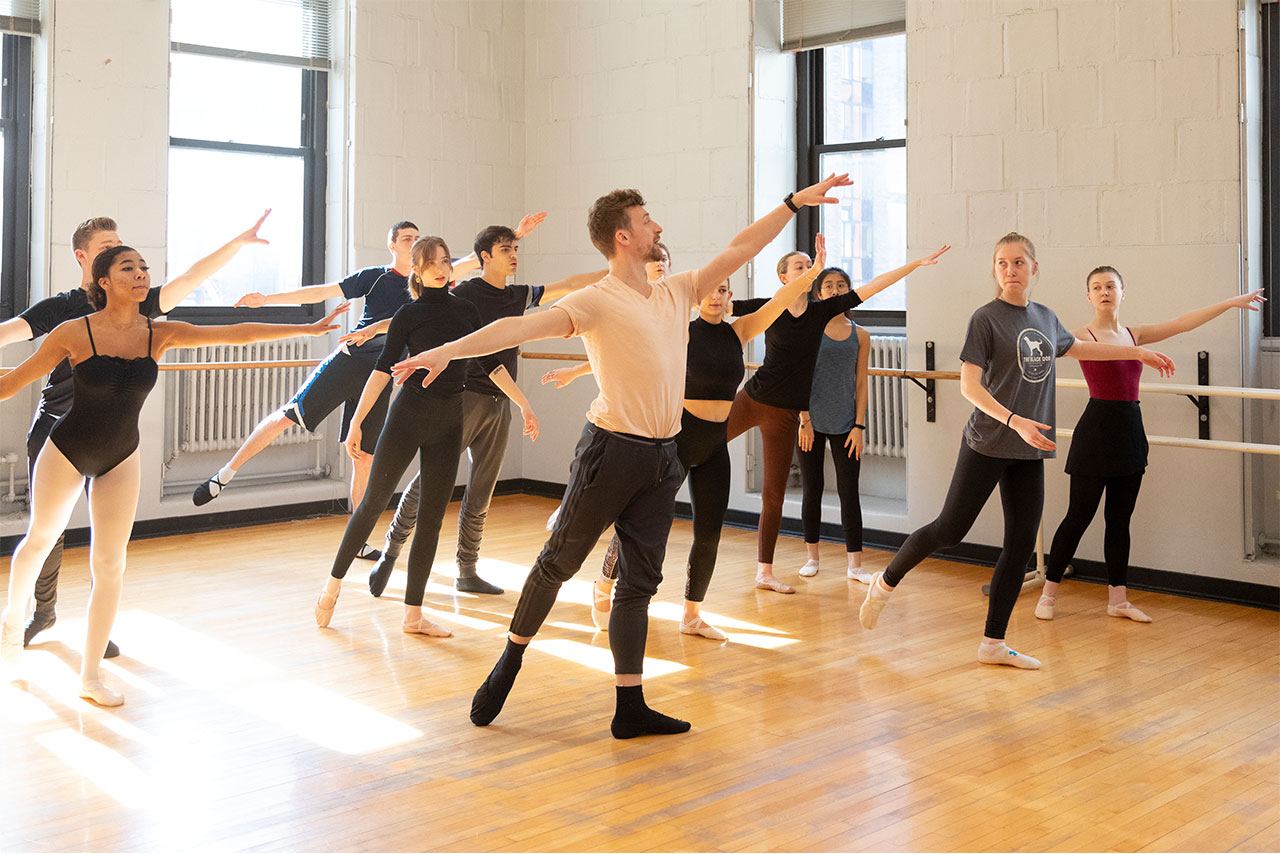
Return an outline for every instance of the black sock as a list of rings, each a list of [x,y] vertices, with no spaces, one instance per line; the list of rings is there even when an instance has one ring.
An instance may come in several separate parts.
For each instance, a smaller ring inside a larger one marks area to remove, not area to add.
[[[612,735],[618,739],[627,739],[645,735],[664,735],[685,733],[691,729],[691,724],[660,713],[648,707],[644,700],[642,686],[616,686],[616,713],[611,725]]]
[[[398,554],[384,551],[375,563],[369,575],[369,588],[372,595],[379,598],[386,588],[398,558]]]
[[[460,570],[455,582],[455,589],[461,592],[465,592],[492,595],[501,595],[505,590],[482,579],[472,569],[469,573]]]
[[[518,644],[508,638],[506,648],[486,679],[473,696],[470,719],[477,726],[487,726],[498,716],[519,672],[527,644]]]

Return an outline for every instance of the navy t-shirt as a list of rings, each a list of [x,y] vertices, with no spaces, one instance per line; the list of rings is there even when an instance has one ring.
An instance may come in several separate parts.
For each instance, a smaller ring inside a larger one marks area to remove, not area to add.
[[[375,266],[362,269],[341,281],[339,286],[345,299],[364,298],[363,315],[356,326],[356,330],[393,317],[398,310],[412,301],[408,286],[407,277],[386,266]]]
[[[501,288],[494,287],[482,278],[477,277],[458,284],[452,293],[476,305],[482,327],[502,318],[522,316],[527,309],[539,305],[545,292],[545,286],[512,285]],[[473,359],[468,370],[466,388],[471,391],[496,396],[504,394],[488,376],[497,366]],[[494,354],[501,365],[505,366],[513,379],[517,376],[519,348],[513,347]]]
[[[47,334],[63,322],[91,315],[94,311],[83,288],[77,288],[44,299],[30,306],[19,315],[31,328],[32,340]],[[60,417],[70,410],[73,399],[73,370],[69,360],[63,360],[51,373],[41,393],[41,398],[35,416],[36,420],[45,415]],[[160,299],[161,287],[151,287],[146,297],[139,305],[139,312],[150,319],[161,315]]]

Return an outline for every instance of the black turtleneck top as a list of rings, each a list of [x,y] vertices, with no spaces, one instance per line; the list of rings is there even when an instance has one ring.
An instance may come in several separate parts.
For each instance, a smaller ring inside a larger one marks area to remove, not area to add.
[[[425,288],[421,296],[397,310],[390,324],[382,351],[373,369],[390,374],[394,364],[409,355],[414,355],[461,338],[481,327],[479,312],[474,304],[449,292],[446,288]],[[453,360],[429,387],[423,388],[421,383],[428,373],[424,370],[417,371],[404,383],[405,388],[425,396],[440,397],[461,394],[471,359]],[[487,374],[503,363],[497,355],[476,358]]]

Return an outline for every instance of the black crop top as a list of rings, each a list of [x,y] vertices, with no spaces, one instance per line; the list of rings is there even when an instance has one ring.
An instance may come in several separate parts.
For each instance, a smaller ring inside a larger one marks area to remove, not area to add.
[[[684,399],[732,401],[745,374],[742,343],[729,322],[709,323],[700,317],[690,322]]]
[[[409,354],[417,354],[463,337],[481,327],[479,312],[473,304],[452,294],[444,288],[425,288],[421,296],[396,312],[390,324],[382,350],[373,369],[389,374],[394,364]],[[404,388],[429,397],[446,396],[459,393],[463,390],[470,359],[458,359],[450,363],[430,386],[424,389],[421,384],[426,375],[425,369],[417,371],[404,383]],[[489,373],[502,364],[499,357],[491,355],[475,359]]]
[[[825,325],[839,314],[858,305],[862,301],[854,290],[845,294],[808,304],[804,313],[797,318],[787,309],[767,328],[765,335],[765,356],[761,366],[746,384],[746,392],[757,402],[780,408],[804,411],[808,409],[814,369]],[[751,313],[762,307],[767,299],[733,300],[733,315],[739,316]]]

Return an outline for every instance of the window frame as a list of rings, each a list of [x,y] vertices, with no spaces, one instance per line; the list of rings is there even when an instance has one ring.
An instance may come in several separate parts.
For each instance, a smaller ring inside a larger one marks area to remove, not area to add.
[[[1263,309],[1263,333],[1265,337],[1280,338],[1280,104],[1275,103],[1280,97],[1280,3],[1264,1],[1261,5],[1261,115],[1262,241],[1261,278],[1267,300]]]
[[[822,154],[883,150],[906,148],[905,125],[903,138],[846,143],[825,143],[824,61],[825,47],[796,52],[797,106],[796,140],[797,144],[797,187],[809,186],[821,179],[820,163]],[[819,231],[820,210],[816,207],[804,207],[797,215],[796,250],[809,252]],[[864,326],[906,329],[906,310],[856,310],[855,315],[859,324]],[[868,38],[893,34],[880,32]]]
[[[264,145],[169,136],[169,147],[233,153],[252,153],[302,158],[303,163],[303,236],[302,280],[297,287],[325,283],[328,73],[323,70],[298,65],[294,60],[284,57],[277,58],[259,54],[237,54],[223,49],[184,44],[171,43],[170,56],[176,53],[298,67],[302,76],[300,111],[301,132],[299,147]],[[275,305],[254,309],[225,306],[178,306],[170,313],[171,317],[195,323],[212,324],[250,320],[283,323],[307,322],[324,316],[325,306],[322,302],[301,306]],[[169,270],[169,276],[176,275],[177,270]]]
[[[3,221],[0,225],[0,239],[3,243],[3,268],[0,272],[0,320],[8,320],[18,315],[30,305],[31,270],[31,146],[33,101],[32,40],[27,36],[5,33],[3,37],[3,61],[0,65],[0,74],[3,78],[3,89],[0,93],[0,123],[4,136],[3,178],[4,206]]]

